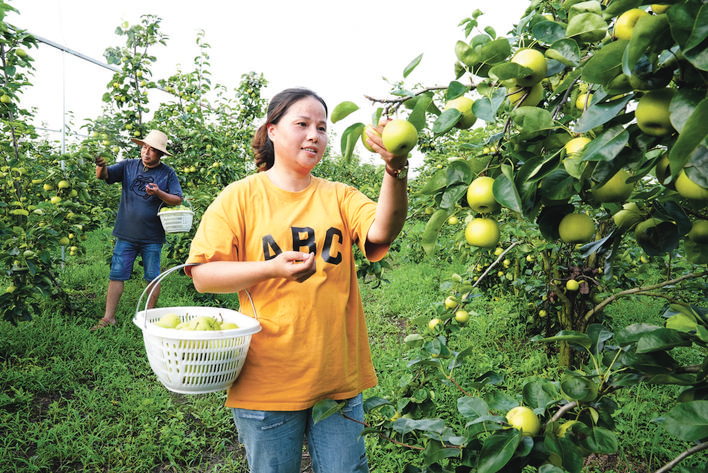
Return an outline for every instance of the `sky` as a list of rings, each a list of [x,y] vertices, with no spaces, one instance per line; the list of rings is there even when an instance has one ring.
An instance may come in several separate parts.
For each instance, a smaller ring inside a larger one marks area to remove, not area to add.
[[[20,13],[7,15],[6,21],[33,34],[105,63],[103,52],[109,47],[124,46],[124,39],[113,32],[124,21],[137,25],[142,14],[153,14],[161,18],[161,31],[169,37],[166,46],[157,45],[150,51],[158,60],[153,66],[153,80],[170,77],[180,67],[183,72],[193,71],[193,60],[200,53],[195,41],[201,29],[209,46],[211,79],[232,91],[238,86],[242,74],[250,72],[262,73],[269,84],[262,94],[268,99],[284,88],[298,86],[311,88],[323,97],[331,111],[341,101],[352,101],[361,107],[355,114],[329,128],[339,134],[354,121],[368,122],[375,108],[364,96],[389,98],[390,83],[401,79],[404,68],[418,55],[423,54],[421,64],[406,78],[406,84],[445,85],[454,80],[455,42],[466,39],[460,22],[478,8],[484,13],[479,19],[480,27],[492,26],[499,36],[506,36],[530,4],[529,0],[482,1],[478,0],[362,0],[344,3],[331,0],[253,2],[213,0],[190,2],[182,0],[123,0],[117,1],[71,0],[9,0]],[[65,112],[73,114],[71,129],[78,131],[84,120],[96,118],[102,110],[101,98],[113,72],[39,42],[39,48],[27,51],[35,58],[33,84],[22,96],[23,108],[37,107],[38,125],[50,130],[61,130]],[[169,101],[170,97],[162,91],[152,91],[150,97],[156,110],[158,101]],[[60,133],[48,132],[51,140],[60,140]]]

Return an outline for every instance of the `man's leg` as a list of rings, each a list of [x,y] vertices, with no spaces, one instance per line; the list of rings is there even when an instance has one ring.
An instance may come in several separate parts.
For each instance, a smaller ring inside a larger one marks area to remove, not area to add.
[[[109,276],[109,281],[106,299],[106,304],[104,317],[90,330],[95,330],[115,324],[116,320],[115,316],[118,304],[124,290],[124,281],[129,279],[137,253],[134,245],[129,242],[118,239],[114,247]]]
[[[160,276],[160,268],[162,244],[146,244],[141,246],[140,253],[143,261],[144,271],[144,279],[150,283],[147,285],[148,303],[147,308],[150,309],[155,308],[159,297],[161,288],[160,283],[154,281]]]
[[[116,322],[115,316],[118,304],[124,290],[124,281],[110,280],[108,285],[105,314],[103,320],[111,324]]]
[[[153,281],[148,284],[147,288],[147,292],[149,295],[147,309],[152,309],[156,307],[157,302],[160,293],[161,287],[160,283],[156,283]],[[152,289],[154,285],[154,290]]]

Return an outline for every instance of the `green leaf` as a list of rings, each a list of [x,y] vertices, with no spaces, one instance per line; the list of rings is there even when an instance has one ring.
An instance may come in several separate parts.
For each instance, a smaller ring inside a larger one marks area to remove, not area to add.
[[[454,108],[450,108],[442,112],[437,118],[433,124],[432,131],[437,134],[441,134],[445,133],[455,126],[461,117],[462,115],[460,111]]]
[[[411,61],[404,69],[403,73],[403,77],[406,78],[420,63],[422,59],[423,56],[422,52],[421,54]]]
[[[467,185],[473,180],[473,174],[472,170],[467,162],[463,160],[456,160],[451,162],[446,171],[447,186],[451,186],[460,184]]]
[[[445,427],[444,422],[438,418],[415,420],[417,419],[399,418],[393,423],[393,429],[401,434],[405,434],[417,430],[425,432],[431,432],[435,434],[441,434]]]
[[[500,470],[510,461],[522,439],[523,436],[520,430],[515,429],[511,429],[506,431],[497,431],[485,439],[484,443],[479,453],[477,473],[495,473]]]
[[[584,443],[589,450],[599,454],[611,454],[616,453],[619,447],[619,443],[614,433],[607,429],[600,427],[594,427],[592,430],[592,434],[585,439]]]
[[[455,448],[445,447],[439,440],[430,440],[427,445],[423,453],[424,460],[427,465],[436,464],[446,458],[455,457],[460,455],[460,448]]]
[[[596,52],[593,55],[584,65],[582,73],[582,80],[591,83],[605,85],[622,73],[622,59],[629,42],[628,40],[617,40],[606,45]]]
[[[488,405],[482,398],[465,396],[458,399],[457,408],[461,415],[468,419],[475,420],[480,419],[487,419],[490,415],[490,410]]]
[[[341,410],[346,404],[344,401],[335,401],[331,399],[325,399],[318,402],[313,406],[312,415],[313,419],[315,423],[325,419],[331,415]]]
[[[512,179],[513,179],[513,174],[507,165],[506,170],[508,172],[504,172],[495,179],[493,186],[493,191],[495,199],[503,206],[508,208],[518,213],[523,216],[523,212],[521,199]]]
[[[705,90],[697,89],[677,89],[671,101],[670,108],[670,117],[672,125],[679,134],[682,133],[684,126],[691,115],[695,111],[697,107],[705,97]]]
[[[667,374],[673,372],[679,368],[678,364],[668,353],[661,351],[649,353],[639,354],[631,352],[626,352],[620,356],[619,360],[621,364],[631,367],[646,376],[662,374]]]
[[[552,201],[565,201],[577,193],[576,186],[577,180],[564,169],[554,169],[544,177],[541,186],[541,193],[543,197]]]
[[[634,27],[629,45],[626,51],[626,68],[625,73],[633,70],[640,58],[646,54],[657,53],[672,46],[674,42],[670,31],[668,17],[665,15],[648,15],[640,18]]]
[[[554,336],[545,338],[533,337],[531,341],[540,342],[557,342],[566,341],[572,344],[582,346],[588,349],[592,346],[592,340],[585,334],[577,332],[564,330],[559,332]]]
[[[463,41],[457,41],[455,48],[455,52],[456,56],[460,62],[469,68],[471,68],[479,62],[479,58],[472,47],[468,44]]]
[[[476,117],[487,122],[491,122],[495,121],[497,111],[504,102],[505,96],[505,89],[496,87],[498,88],[491,89],[490,93],[474,101],[472,106],[472,110]]]
[[[694,26],[694,22],[698,16],[700,6],[697,2],[685,3],[682,2],[673,6],[669,11],[665,13],[668,16],[672,35],[684,51],[693,32]]]
[[[614,335],[614,333],[601,324],[592,324],[586,329],[586,334],[593,340],[593,344],[590,351],[592,355],[597,356],[603,351],[605,342],[611,339]]]
[[[354,103],[350,101],[345,101],[338,104],[333,111],[331,115],[331,122],[335,123],[341,120],[350,114],[359,109],[359,107]]]
[[[606,17],[611,18],[618,16],[624,12],[630,9],[638,7],[646,2],[642,0],[613,0],[605,11],[604,13]]]
[[[580,154],[576,154],[572,156],[565,155],[567,156],[562,160],[563,167],[566,175],[564,176],[562,174],[558,176],[564,178],[564,180],[571,176],[574,179],[581,180],[589,163],[582,161],[582,157]],[[572,185],[574,182],[565,181],[565,185]]]
[[[517,174],[517,180],[521,179],[520,182],[528,181],[533,182],[540,180],[556,169],[559,162],[559,155],[557,153],[550,155],[539,155],[526,160],[520,169]]]
[[[697,321],[694,316],[681,313],[679,313],[667,319],[666,324],[666,328],[684,332],[691,332],[697,330]]]
[[[448,85],[445,95],[445,100],[449,101],[462,96],[469,91],[469,87],[464,85],[457,81],[451,81]]]
[[[507,57],[511,54],[511,46],[507,38],[500,38],[487,43],[476,49],[479,53],[480,58],[479,62],[483,64],[493,64],[505,61]]]
[[[516,79],[525,77],[533,73],[533,70],[529,68],[513,62],[506,62],[494,66],[490,69],[489,74],[490,76],[495,78],[500,81],[511,79]]]
[[[419,195],[432,195],[436,194],[447,186],[447,169],[440,169],[433,174],[428,180],[422,188],[418,192]]]
[[[409,347],[413,348],[417,348],[423,345],[424,339],[420,334],[410,334],[404,338],[404,343]]]
[[[566,38],[556,40],[545,53],[546,57],[557,61],[564,65],[572,67],[577,67],[580,63],[581,56],[579,47],[576,41]]]
[[[674,407],[665,415],[661,424],[670,434],[684,441],[691,442],[702,440],[708,437],[708,401],[702,400],[681,403]]]
[[[698,15],[695,19],[692,31],[684,50],[685,57],[697,68],[701,70],[708,71],[708,17],[708,7],[704,3],[700,9]]]
[[[568,10],[568,18],[585,13],[598,13],[598,14],[602,12],[602,4],[597,0],[590,0],[584,1],[576,2],[571,5],[566,4],[564,5]]]
[[[519,128],[519,133],[522,138],[529,139],[533,137],[539,132],[554,128],[553,118],[550,111],[538,107],[522,106],[513,110],[510,116],[512,120]]]
[[[379,397],[374,396],[374,397],[367,398],[364,402],[363,406],[366,413],[368,413],[380,407],[387,405],[391,405],[391,402],[386,399]]]
[[[625,148],[629,140],[629,133],[623,126],[619,125],[610,128],[606,130],[589,143],[584,149],[582,155],[583,161],[613,161],[616,156]]]
[[[704,99],[697,105],[684,124],[678,138],[669,153],[669,158],[672,163],[672,171],[674,163],[679,164],[683,167],[687,163],[689,158],[708,135],[708,99]]]
[[[617,343],[621,346],[623,346],[635,343],[644,335],[652,332],[661,328],[661,327],[654,325],[641,323],[639,324],[633,324],[623,328],[618,331],[615,337]]]
[[[412,123],[416,128],[419,133],[426,125],[426,113],[432,101],[432,94],[424,94],[419,96],[412,111],[408,117],[408,121]]]
[[[445,190],[441,199],[440,208],[452,213],[455,207],[462,197],[467,191],[468,186],[465,184],[456,184],[458,185],[448,186]]]
[[[360,139],[362,132],[365,127],[364,123],[356,123],[349,126],[343,133],[341,139],[341,149],[342,155],[347,162],[352,158],[354,150],[358,140]]]
[[[687,336],[678,331],[664,328],[660,328],[642,335],[637,342],[636,352],[640,354],[656,351],[664,351],[672,349],[676,347],[682,347],[691,346],[692,342]]]
[[[551,21],[541,21],[532,26],[532,35],[542,43],[552,43],[566,37],[565,31],[565,27],[561,24]]]
[[[560,384],[561,391],[569,399],[584,402],[590,402],[596,399],[598,389],[596,384],[593,380],[581,375],[574,373],[567,373],[562,378]]]
[[[616,117],[625,107],[628,102],[635,97],[631,94],[616,99],[591,105],[582,115],[576,125],[574,131],[577,133],[585,133],[597,127],[606,123]]]
[[[684,247],[688,261],[694,264],[704,265],[708,263],[708,245],[704,244],[700,244],[690,240],[684,240]],[[703,341],[708,341],[702,338]]]
[[[569,20],[565,35],[569,38],[575,38],[582,43],[595,42],[602,40],[605,36],[607,32],[607,24],[601,15],[596,13],[589,12],[575,15]]]
[[[643,237],[637,241],[642,249],[650,256],[658,256],[673,250],[679,246],[680,238],[678,227],[674,222],[665,221],[648,228],[643,233]]]
[[[552,382],[543,380],[535,380],[527,383],[523,386],[522,392],[524,404],[532,409],[544,409],[556,400],[558,395],[558,391]]]
[[[448,211],[441,209],[439,209],[432,214],[424,229],[421,240],[421,244],[425,252],[428,254],[432,253],[434,250],[438,235],[443,224],[446,222],[449,215]]]

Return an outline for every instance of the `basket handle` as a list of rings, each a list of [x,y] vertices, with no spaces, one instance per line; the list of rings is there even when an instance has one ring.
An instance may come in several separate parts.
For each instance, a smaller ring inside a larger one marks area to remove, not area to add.
[[[145,301],[144,312],[148,310],[147,306],[157,285],[170,274],[174,272],[189,266],[196,266],[202,263],[186,263],[170,268],[159,275],[143,290],[136,306],[136,316],[139,311],[142,300],[150,287],[150,291]],[[253,300],[248,290],[244,289],[249,299],[254,316],[257,320],[258,318]],[[144,326],[147,327],[147,317],[144,317]]]

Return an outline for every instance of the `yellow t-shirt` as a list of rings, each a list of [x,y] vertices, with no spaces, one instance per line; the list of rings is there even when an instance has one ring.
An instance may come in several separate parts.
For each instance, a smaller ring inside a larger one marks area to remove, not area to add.
[[[313,177],[307,189],[296,193],[285,191],[273,185],[265,173],[258,173],[231,184],[218,196],[205,212],[191,245],[188,263],[202,263],[212,261],[265,261],[284,251],[315,252],[317,272],[303,283],[288,281],[282,278],[267,280],[249,288],[262,329],[252,337],[246,361],[239,377],[229,390],[225,406],[256,410],[287,411],[307,409],[323,398],[339,400],[352,397],[376,384],[362,305],[356,276],[353,249],[355,243],[365,252],[365,239],[375,215],[376,204],[353,187]],[[252,315],[252,307],[244,290],[239,295],[241,313]],[[375,254],[366,255],[372,262],[382,259],[388,248],[378,247]]]

